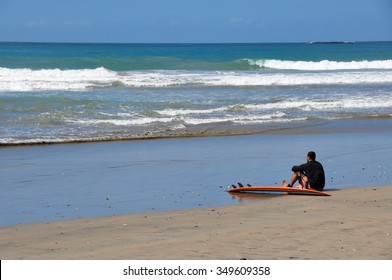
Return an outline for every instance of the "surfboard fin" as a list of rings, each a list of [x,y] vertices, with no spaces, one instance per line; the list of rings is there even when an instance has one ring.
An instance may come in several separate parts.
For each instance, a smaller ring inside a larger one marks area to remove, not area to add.
[[[231,185],[232,188],[238,188],[234,185]]]
[[[244,187],[242,183],[238,182],[238,184],[240,188]]]

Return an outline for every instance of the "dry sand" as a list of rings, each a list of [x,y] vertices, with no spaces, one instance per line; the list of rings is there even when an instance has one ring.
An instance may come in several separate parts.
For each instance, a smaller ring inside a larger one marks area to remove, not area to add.
[[[191,210],[127,215],[20,225],[0,228],[0,259],[230,259],[392,259],[392,186],[386,187],[358,188],[331,191],[332,197],[317,197],[289,195],[264,199],[258,199],[251,203],[232,206]]]

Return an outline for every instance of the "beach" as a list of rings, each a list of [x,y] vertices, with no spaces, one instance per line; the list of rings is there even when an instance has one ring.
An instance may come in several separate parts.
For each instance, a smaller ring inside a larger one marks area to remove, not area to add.
[[[305,162],[307,151],[314,150],[317,154],[317,159],[323,164],[326,174],[326,190],[359,187],[389,185],[392,179],[390,158],[392,154],[390,143],[392,135],[388,122],[366,121],[366,128],[361,128],[359,132],[353,123],[350,129],[343,126],[343,130],[336,130],[336,123],[331,128],[326,124],[304,128],[302,134],[300,128],[294,128],[290,131],[261,134],[236,136],[180,138],[130,141],[116,141],[76,144],[18,146],[1,148],[0,163],[2,182],[2,195],[0,199],[0,227],[19,224],[126,214],[205,208],[248,203],[248,199],[236,199],[226,193],[227,187],[238,182],[255,185],[273,185],[280,186],[283,179],[288,180],[291,176],[291,167]]]
[[[132,141],[105,142],[82,144],[42,145],[8,147],[2,149],[3,182],[7,189],[1,199],[0,259],[261,259],[390,259],[392,246],[392,220],[390,216],[392,204],[390,181],[390,130],[355,132],[351,131],[330,133],[272,134],[195,138],[184,138]],[[280,185],[279,179],[289,179],[291,165],[304,162],[306,151],[313,147],[325,168],[327,177],[326,190],[332,197],[323,197],[292,195],[232,195],[226,192],[227,186],[239,182],[263,185]]]
[[[206,208],[202,209],[123,215],[107,217],[27,224],[0,228],[0,259],[7,259],[303,259],[374,259],[379,260],[392,258],[392,220],[390,215],[392,186],[374,187],[331,191],[332,197],[314,197],[289,195],[259,200],[242,205]]]

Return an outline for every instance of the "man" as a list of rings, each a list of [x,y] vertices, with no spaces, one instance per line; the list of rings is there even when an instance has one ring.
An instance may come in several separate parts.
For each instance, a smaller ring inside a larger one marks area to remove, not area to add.
[[[292,171],[294,172],[291,179],[290,184],[286,184],[285,179],[283,182],[283,187],[293,187],[294,183],[298,180],[299,184],[298,188],[310,189],[314,189],[320,191],[322,191],[325,185],[325,175],[323,167],[320,163],[315,160],[316,156],[315,152],[311,151],[307,153],[307,163],[297,166],[293,166]]]

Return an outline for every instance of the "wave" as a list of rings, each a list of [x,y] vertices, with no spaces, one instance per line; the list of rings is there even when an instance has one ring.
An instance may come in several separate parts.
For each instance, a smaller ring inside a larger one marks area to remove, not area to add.
[[[377,69],[392,69],[392,60],[382,60],[368,61],[366,60],[360,61],[342,62],[325,60],[319,61],[290,61],[286,60],[266,59],[255,60],[249,59],[245,59],[250,65],[255,66],[262,68],[278,69],[283,70],[297,70],[314,71],[337,70],[354,70]]]
[[[100,68],[92,69],[70,70],[50,69],[34,70],[26,68],[24,69],[18,69],[0,68],[0,91],[28,91],[51,90],[84,90],[90,87],[105,86],[118,80],[116,72],[111,71],[102,67]]]
[[[342,109],[348,110],[392,108],[392,98],[385,98],[363,97],[361,98],[347,98],[336,100],[329,100],[325,101],[315,100],[284,100],[277,102],[270,102],[263,104],[238,104],[203,110],[199,109],[167,109],[154,111],[156,115],[164,118],[203,115],[232,115],[237,117],[262,114],[262,119],[269,119],[277,117],[282,117],[287,115],[281,111],[288,111],[294,109],[301,111],[313,111],[317,112],[328,111],[339,111]],[[125,116],[121,113],[111,116]],[[154,120],[158,120],[158,118],[154,118]]]
[[[283,72],[245,71],[189,71],[171,70],[116,72],[101,67],[94,69],[66,70],[53,69],[45,70],[19,69],[0,68],[0,92],[11,92],[52,91],[58,90],[67,91],[83,91],[101,87],[157,87],[196,86],[218,87],[227,86],[231,87],[262,86],[290,86],[313,85],[340,84],[359,84],[392,83],[392,71],[384,70],[351,71],[341,72]]]
[[[391,121],[392,96],[388,94],[374,96],[370,95],[350,96],[343,97],[338,95],[315,99],[311,97],[300,98],[294,97],[245,103],[239,102],[222,106],[218,104],[210,104],[205,107],[195,106],[179,108],[167,107],[152,108],[149,106],[141,108],[120,107],[114,108],[94,108],[94,113],[68,112],[48,111],[26,118],[19,116],[16,127],[14,122],[6,121],[2,123],[4,128],[0,137],[0,145],[13,145],[20,144],[103,141],[171,137],[219,135],[226,135],[258,132],[267,130],[272,127],[276,129],[298,125],[305,125],[309,122],[322,120],[323,121],[373,119]]]
[[[163,125],[174,126],[178,129],[185,128],[190,125],[217,124],[240,124],[245,125],[306,120],[309,117],[313,117],[329,119],[334,119],[354,117],[359,113],[363,116],[391,116],[383,111],[392,107],[392,99],[375,99],[370,97],[357,99],[353,98],[348,98],[337,100],[326,101],[306,100],[283,100],[279,102],[275,102],[262,104],[238,104],[208,109],[171,109],[153,110],[154,116],[151,116],[151,110],[143,112],[136,113],[107,113],[101,114],[100,118],[84,119],[68,119],[65,123],[75,123],[84,125],[103,126],[147,126],[152,125],[159,126]]]
[[[302,120],[306,118],[287,118],[285,113],[281,112],[276,112],[271,114],[249,115],[243,115],[211,116],[207,115],[191,116],[178,116],[170,118],[155,118],[143,117],[136,119],[125,119],[121,120],[113,118],[104,119],[76,120],[70,120],[69,123],[73,123],[92,126],[112,126],[131,127],[135,128],[135,126],[154,126],[162,128],[165,125],[165,131],[170,131],[186,129],[195,126],[204,125],[221,124],[246,125],[259,124],[279,122],[279,123],[286,122],[290,122]]]

